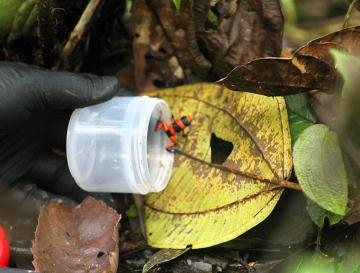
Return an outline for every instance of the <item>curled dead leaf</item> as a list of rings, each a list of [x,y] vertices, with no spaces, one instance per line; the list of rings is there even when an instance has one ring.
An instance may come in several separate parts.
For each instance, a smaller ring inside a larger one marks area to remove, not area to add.
[[[33,264],[37,272],[59,273],[74,272],[96,272],[103,273],[116,272],[118,263],[118,224],[121,217],[114,210],[106,206],[103,202],[96,200],[92,197],[88,197],[79,205],[75,207],[65,207],[57,203],[51,203],[45,207],[41,208],[38,223],[32,248],[34,259]]]
[[[342,80],[337,74],[335,69],[334,60],[330,52],[331,48],[349,52],[356,55],[360,55],[360,26],[355,26],[332,33],[314,40],[296,50],[292,58],[261,58],[235,68],[224,78],[218,81],[230,89],[235,90],[252,92],[270,96],[279,95],[284,96],[314,90],[318,90],[328,92],[333,90],[342,84]]]
[[[326,63],[331,66],[335,66],[335,64],[330,52],[331,49],[345,50],[341,46],[335,43],[331,42],[326,42],[322,43],[318,42],[312,42],[300,48],[296,51],[296,54],[302,56],[309,56],[314,57]]]
[[[337,75],[335,69],[321,60],[311,56],[306,56],[301,55],[291,58],[265,58],[255,60],[245,65],[236,67],[224,78],[218,82],[233,90],[251,92],[269,96],[284,96],[308,91],[317,89],[329,92],[337,81]]]
[[[333,57],[330,53],[330,49],[336,49],[346,51],[352,54],[360,56],[360,26],[354,26],[341,30],[337,31],[311,41],[298,49],[294,55],[302,55],[311,56],[319,59],[333,66],[334,66],[334,61]]]

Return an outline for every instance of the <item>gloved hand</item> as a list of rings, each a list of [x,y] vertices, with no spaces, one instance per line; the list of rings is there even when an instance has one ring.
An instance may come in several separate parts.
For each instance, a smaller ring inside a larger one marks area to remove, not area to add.
[[[87,194],[76,185],[69,172],[64,154],[54,152],[54,148],[65,148],[65,143],[67,123],[73,109],[95,104],[108,100],[120,91],[115,77],[103,77],[88,75],[75,74],[67,72],[55,72],[24,64],[0,62],[0,223],[6,229],[11,230],[10,243],[13,247],[22,247],[29,244],[33,236],[39,207],[54,199],[64,201],[68,199],[53,194],[65,196],[80,202]],[[110,194],[105,196],[106,201],[111,200]],[[41,191],[38,187],[49,192]]]

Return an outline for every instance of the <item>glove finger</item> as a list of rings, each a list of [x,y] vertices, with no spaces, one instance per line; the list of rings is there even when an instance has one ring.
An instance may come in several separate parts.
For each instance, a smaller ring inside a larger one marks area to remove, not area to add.
[[[38,67],[24,64],[4,62],[0,62],[0,72],[1,76],[0,83],[0,123],[3,129],[13,128],[28,120],[32,114],[46,110],[71,109],[79,108],[103,102],[111,98],[120,92],[120,93],[125,91],[119,88],[117,79],[113,76],[99,76],[84,74],[78,74],[62,71],[50,71],[42,69]]]
[[[67,110],[64,110],[60,111],[54,111],[51,115],[51,122],[49,125],[47,133],[48,144],[52,147],[64,150],[65,152],[66,147],[66,143],[67,129],[72,112],[72,111]]]
[[[50,109],[73,109],[87,106],[103,102],[113,97],[118,92],[119,86],[116,78],[111,76],[100,76],[80,74],[76,74],[68,72],[42,71],[38,71],[37,76],[38,82],[34,85],[32,90],[33,96],[31,101],[32,105],[35,110]]]
[[[53,147],[65,150],[66,146],[66,140],[67,130],[69,122],[72,112],[72,110],[61,110],[57,111],[53,111],[50,113],[48,113],[49,119],[52,121],[49,123],[49,127],[47,131],[48,138],[48,142],[52,148]],[[129,91],[122,88],[119,88],[116,96],[132,96],[133,94]]]

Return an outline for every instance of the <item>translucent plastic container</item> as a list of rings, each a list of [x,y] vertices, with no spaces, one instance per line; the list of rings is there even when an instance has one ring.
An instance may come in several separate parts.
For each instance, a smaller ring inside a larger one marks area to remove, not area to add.
[[[104,103],[76,110],[72,114],[68,128],[67,137],[67,156],[70,172],[79,186],[86,191],[105,192],[138,193],[143,194],[164,190],[170,178],[174,157],[173,153],[168,152],[165,147],[170,141],[163,131],[156,132],[155,128],[159,120],[171,122],[171,111],[162,99],[143,97],[116,97]]]

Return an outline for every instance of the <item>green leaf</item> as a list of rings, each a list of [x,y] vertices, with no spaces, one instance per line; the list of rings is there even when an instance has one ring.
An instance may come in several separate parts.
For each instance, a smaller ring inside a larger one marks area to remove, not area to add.
[[[335,59],[336,64],[336,68],[340,73],[343,77],[344,81],[343,92],[343,97],[348,98],[351,94],[353,92],[358,89],[360,61],[360,59],[354,55],[347,53],[343,51],[332,49],[331,53]]]
[[[286,17],[285,15],[286,22],[285,20],[286,27],[290,26],[291,27],[295,27],[297,19],[297,12],[295,2],[295,0],[282,0],[282,4],[284,8],[285,13]]]
[[[8,42],[15,39],[22,35],[26,35],[31,31],[34,24],[36,20],[37,9],[36,4],[36,0],[0,0],[0,39],[7,39]]]
[[[307,98],[306,94],[302,93],[302,94],[293,95],[289,96],[285,96],[286,106],[287,106],[289,122],[292,141],[293,145],[294,145],[300,134],[307,128],[311,126],[316,122],[315,118],[310,109]]]
[[[338,72],[342,75],[344,82],[341,98],[336,101],[336,104],[340,110],[339,115],[334,118],[337,122],[336,124],[342,146],[347,156],[346,165],[349,176],[353,182],[351,186],[350,196],[352,207],[349,213],[345,219],[346,222],[352,224],[358,222],[360,218],[359,210],[360,206],[360,200],[359,195],[360,191],[357,185],[360,178],[360,110],[359,106],[360,96],[359,78],[360,64],[360,58],[354,55],[337,50],[332,50],[331,53],[335,60]],[[353,41],[355,37],[351,37],[350,41],[354,48],[348,51],[358,53],[356,45]]]
[[[181,4],[181,0],[173,0],[173,2],[175,6],[177,13],[181,12],[180,11]]]
[[[295,173],[302,188],[307,197],[316,203],[321,207],[336,214],[341,215],[345,214],[348,197],[348,183],[342,156],[337,137],[335,133],[329,130],[327,126],[321,124],[317,124],[305,129],[298,139],[294,146],[294,153],[293,153]]]
[[[210,9],[208,13],[208,19],[215,27],[218,23],[218,18],[214,12]]]
[[[338,223],[342,220],[343,216],[335,214],[322,208],[315,203],[308,199],[308,203],[307,208],[309,214],[313,222],[318,226],[322,228],[324,224],[326,217],[329,221],[331,226]]]
[[[307,94],[303,93],[299,94],[287,96],[285,98],[288,110],[295,113],[303,119],[313,123],[317,122],[312,112],[308,103],[308,101]]]
[[[11,30],[14,17],[17,11],[21,5],[23,1],[24,0],[0,0],[0,35],[3,36],[7,35],[10,31]]]
[[[126,0],[125,9],[126,13],[131,13],[131,9],[133,4],[133,0]]]
[[[285,270],[282,271],[282,273],[337,273],[335,269],[335,259],[327,256],[319,252],[314,253],[316,254],[306,253],[302,253],[298,256],[289,260],[285,265]],[[340,273],[346,273],[342,272]],[[346,272],[347,273],[351,272]]]
[[[344,52],[336,50],[332,50],[331,52],[335,58],[337,70],[340,72],[344,80],[344,84],[342,92],[341,113],[341,128],[342,136],[345,140],[347,151],[354,160],[358,161],[360,158],[360,118],[359,120],[360,113],[360,109],[358,105],[360,98],[359,78],[360,72],[360,58]]]
[[[137,211],[135,205],[131,205],[126,211],[125,213],[128,218],[134,218],[138,217]]]
[[[338,272],[360,273],[360,259],[359,261],[360,253],[360,248],[358,238],[357,240],[357,237],[349,243],[346,247],[344,253],[341,258],[341,260],[338,265]],[[357,236],[360,234],[356,234]]]

